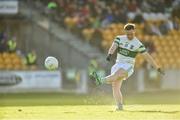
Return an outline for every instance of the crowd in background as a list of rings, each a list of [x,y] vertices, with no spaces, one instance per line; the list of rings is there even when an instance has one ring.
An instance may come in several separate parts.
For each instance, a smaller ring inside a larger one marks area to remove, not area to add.
[[[34,50],[27,53],[23,54],[18,50],[17,51],[17,46],[16,37],[14,36],[12,37],[8,36],[8,33],[2,30],[0,33],[0,53],[1,55],[6,54],[10,55],[11,54],[16,54],[16,53],[23,58],[22,59],[23,64],[27,65],[27,67],[28,65],[30,69],[33,68],[31,69],[36,69],[37,59],[36,52]]]
[[[97,45],[100,49],[102,46],[102,42],[103,38],[102,31],[107,29],[109,25],[115,24],[116,25],[120,23],[122,25],[128,22],[139,24],[143,24],[142,30],[144,35],[153,35],[160,36],[165,35],[169,33],[169,31],[176,30],[180,30],[180,0],[158,0],[154,1],[150,0],[39,0],[35,1],[29,1],[34,5],[32,6],[40,9],[43,8],[42,10],[43,14],[47,15],[51,20],[56,22],[68,30],[78,35],[84,39],[89,38],[83,35],[83,30],[88,29],[93,29],[93,33],[91,37],[94,40],[89,40],[93,45]],[[16,37],[8,38],[6,32],[2,31],[0,33],[0,52],[13,52],[17,50]],[[36,64],[36,57],[35,50],[25,55],[26,63],[24,64],[31,65],[31,63]],[[151,51],[155,51],[153,43],[144,43],[148,46],[146,47],[151,46]],[[149,17],[152,12],[153,14],[153,20],[149,20],[148,16]],[[41,8],[36,6],[40,5]],[[155,21],[157,17],[158,21]],[[143,14],[146,13],[146,15]]]
[[[85,29],[93,29],[92,40],[93,44],[100,45],[102,41],[102,33],[101,31],[105,29],[110,25],[114,23],[120,23],[124,24],[128,22],[139,24],[143,24],[143,34],[160,36],[168,34],[169,31],[174,30],[180,30],[180,0],[155,0],[157,1],[149,0],[39,0],[39,3],[43,3],[45,9],[45,13],[47,14],[61,25],[70,31],[86,39],[86,36],[84,36],[82,31]],[[147,20],[151,13],[154,13],[153,20]],[[156,21],[159,17],[157,14],[160,14],[160,20]],[[147,13],[146,18],[142,13]]]
[[[141,13],[143,12],[150,13],[150,12],[157,13],[163,13],[163,14],[167,13],[171,13],[172,15],[171,21],[176,21],[176,17],[180,19],[179,11],[180,1],[178,0],[158,0],[154,1],[150,0],[102,0],[48,0],[44,3],[47,5],[49,1],[50,2],[54,1],[57,5],[56,11],[57,15],[61,18],[60,21],[63,25],[64,24],[64,20],[68,20],[68,18],[74,19],[74,23],[72,23],[72,27],[74,27],[77,29],[81,29],[90,27],[94,28],[105,27],[110,24],[113,23],[126,23],[130,21],[134,23],[141,23],[145,22],[145,20],[142,15]],[[133,13],[134,17],[133,18],[129,16],[128,17],[128,13]]]
[[[15,37],[9,38],[8,37],[7,33],[5,31],[1,31],[0,34],[0,53],[5,52],[15,52],[16,50],[17,45],[16,42],[16,38]]]

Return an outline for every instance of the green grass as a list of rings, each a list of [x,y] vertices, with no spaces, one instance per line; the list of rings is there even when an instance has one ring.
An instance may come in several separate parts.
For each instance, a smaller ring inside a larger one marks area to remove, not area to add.
[[[125,102],[124,111],[114,111],[114,102],[111,95],[106,95],[106,93],[102,92],[100,94],[96,93],[95,95],[86,95],[70,94],[48,93],[39,93],[35,94],[31,93],[27,94],[0,94],[0,120],[118,120],[116,119],[123,120],[180,120],[180,96],[179,91],[167,91],[165,92],[153,92],[137,94],[129,94],[124,96]]]
[[[109,105],[80,105],[70,106],[66,105],[68,106],[30,106],[2,107],[0,108],[1,118],[3,120],[118,120],[116,119],[123,120],[180,120],[180,105],[126,105],[124,111],[114,111],[113,106]]]
[[[98,104],[105,105],[110,105],[114,104],[114,101],[111,94],[109,96],[106,92],[100,91],[96,91],[98,92],[88,95],[71,94],[53,93],[31,93],[25,94],[27,93],[15,94],[0,94],[0,106],[30,106],[56,105],[94,105]],[[130,94],[123,94],[124,98],[124,103],[127,104],[180,104],[180,91],[166,91],[162,92],[150,92],[142,93],[136,94],[138,93]]]

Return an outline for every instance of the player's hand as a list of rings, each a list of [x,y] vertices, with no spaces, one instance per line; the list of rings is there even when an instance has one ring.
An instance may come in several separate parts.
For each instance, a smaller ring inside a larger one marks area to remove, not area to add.
[[[157,69],[157,70],[161,75],[165,75],[165,72],[160,68]]]
[[[106,58],[106,59],[109,63],[111,60],[111,56],[113,55],[109,54],[108,55]]]

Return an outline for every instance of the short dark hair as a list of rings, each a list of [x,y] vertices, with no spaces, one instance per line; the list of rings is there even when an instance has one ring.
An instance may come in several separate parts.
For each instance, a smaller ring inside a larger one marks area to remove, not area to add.
[[[124,26],[124,30],[134,30],[135,28],[135,24],[129,23],[128,23]]]

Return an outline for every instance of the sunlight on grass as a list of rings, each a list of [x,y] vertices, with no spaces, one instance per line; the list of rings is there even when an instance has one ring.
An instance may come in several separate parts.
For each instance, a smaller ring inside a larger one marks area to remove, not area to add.
[[[28,106],[27,107],[21,106],[15,107],[17,106],[11,107],[1,107],[0,110],[1,115],[3,114],[0,119],[7,120],[17,120],[15,119],[22,120],[57,120],[55,119],[64,120],[113,120],[117,119],[124,120],[172,120],[179,120],[180,118],[180,105],[126,105],[124,111],[114,111],[114,106],[108,105],[78,105],[74,106],[36,106],[32,107]]]

